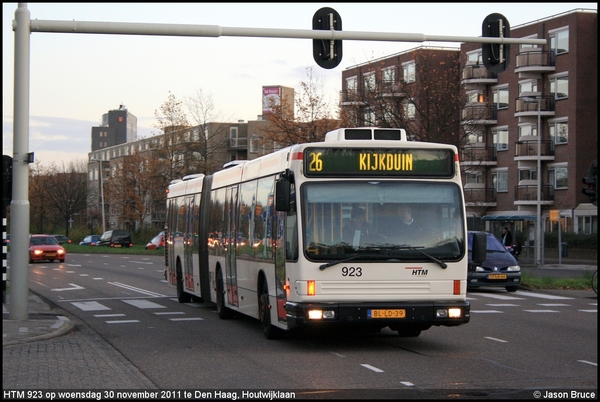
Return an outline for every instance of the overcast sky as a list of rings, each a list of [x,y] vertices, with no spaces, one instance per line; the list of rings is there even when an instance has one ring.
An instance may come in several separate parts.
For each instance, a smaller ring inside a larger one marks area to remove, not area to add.
[[[262,110],[261,91],[264,85],[281,85],[298,89],[300,81],[305,81],[307,68],[312,68],[313,75],[324,83],[325,95],[336,103],[341,89],[341,72],[350,67],[420,46],[458,47],[459,43],[348,41],[343,42],[343,60],[339,66],[330,70],[321,69],[313,60],[311,39],[224,37],[215,38],[46,33],[30,34],[30,116],[29,149],[43,165],[87,159],[91,144],[91,127],[100,125],[101,115],[124,104],[138,120],[138,137],[157,134],[155,112],[167,99],[170,91],[179,100],[195,95],[197,90],[212,96],[217,110],[226,121],[255,120]],[[578,8],[597,9],[597,3],[548,3],[194,3],[27,3],[31,19],[50,20],[191,24],[249,28],[312,29],[312,17],[321,7],[331,7],[340,14],[344,31],[411,33],[431,35],[479,37],[484,17],[492,13],[504,14],[512,27]],[[3,3],[3,154],[13,156],[14,33],[11,29],[18,3]]]

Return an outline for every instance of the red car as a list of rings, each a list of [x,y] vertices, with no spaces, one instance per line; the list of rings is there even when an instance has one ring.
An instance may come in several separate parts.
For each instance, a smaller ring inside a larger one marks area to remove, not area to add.
[[[164,235],[157,235],[147,244],[145,248],[149,250],[153,250],[163,248],[165,247],[165,242]]]
[[[60,245],[55,237],[51,235],[38,234],[36,235],[30,235],[29,240],[29,261],[30,263],[47,260],[52,261],[57,260],[61,262],[65,262],[66,253],[65,249]]]

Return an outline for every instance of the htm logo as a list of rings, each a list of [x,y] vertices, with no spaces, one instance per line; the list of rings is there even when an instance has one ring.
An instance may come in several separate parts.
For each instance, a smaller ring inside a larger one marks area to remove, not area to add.
[[[428,270],[424,269],[413,269],[412,271],[412,275],[415,276],[427,276],[428,272]]]

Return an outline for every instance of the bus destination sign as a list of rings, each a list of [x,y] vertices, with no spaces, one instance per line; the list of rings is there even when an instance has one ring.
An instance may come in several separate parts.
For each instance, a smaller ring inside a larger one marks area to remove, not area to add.
[[[356,176],[375,177],[389,176],[398,177],[452,177],[454,173],[454,166],[455,156],[453,151],[449,149],[396,149],[392,148],[382,149],[338,148],[311,148],[304,149],[304,173],[308,177]]]

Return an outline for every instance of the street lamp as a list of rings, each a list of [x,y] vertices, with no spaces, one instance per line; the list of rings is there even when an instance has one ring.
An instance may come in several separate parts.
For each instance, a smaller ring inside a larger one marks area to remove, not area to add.
[[[533,98],[527,97],[522,99],[526,103],[537,103],[537,181],[536,224],[535,260],[538,266],[542,264],[541,217],[541,139],[542,134],[541,115],[542,97]]]
[[[99,166],[99,181],[101,197],[101,206],[102,226],[102,230],[103,234],[106,231],[105,226],[105,208],[104,201],[103,182],[102,161],[98,159],[91,159],[90,162],[98,162]]]

